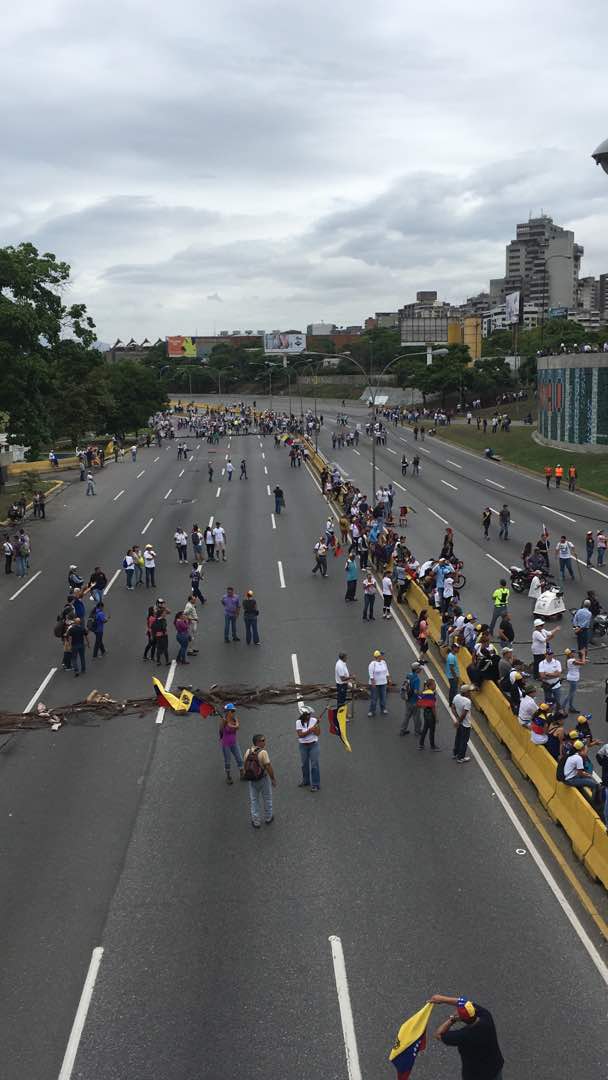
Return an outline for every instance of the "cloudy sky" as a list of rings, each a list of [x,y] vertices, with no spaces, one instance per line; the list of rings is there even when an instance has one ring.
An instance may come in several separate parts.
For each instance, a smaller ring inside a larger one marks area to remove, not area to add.
[[[608,10],[605,0],[587,0],[574,11],[570,0],[515,0],[494,8],[475,0],[436,0],[431,7],[408,0],[306,0],[216,0],[212,3],[195,0],[32,0],[2,11],[3,60],[0,70],[3,146],[0,174],[0,244],[30,240],[68,260],[73,268],[73,299],[87,303],[103,340],[237,329],[302,328],[309,321],[358,322],[376,310],[393,310],[423,288],[437,288],[442,298],[460,301],[503,273],[505,246],[517,223],[543,209],[584,243],[583,273],[608,272],[608,180],[589,155],[608,134],[605,70]]]

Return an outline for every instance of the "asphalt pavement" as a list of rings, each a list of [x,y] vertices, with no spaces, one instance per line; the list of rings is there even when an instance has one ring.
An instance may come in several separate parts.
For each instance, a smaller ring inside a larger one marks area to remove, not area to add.
[[[587,925],[574,929],[569,897],[561,907],[506,811],[502,786],[474,762],[458,768],[450,756],[452,728],[442,705],[437,734],[444,753],[416,752],[412,737],[397,738],[403,705],[393,693],[388,716],[368,719],[365,703],[356,703],[349,755],[323,724],[320,793],[297,788],[300,775],[293,706],[240,710],[243,750],[255,731],[264,731],[277,775],[274,823],[255,832],[249,822],[246,785],[226,786],[215,720],[149,713],[14,737],[1,756],[4,880],[0,912],[3,965],[0,979],[5,1015],[2,1077],[10,1080],[58,1078],[74,1018],[83,1019],[74,1067],[62,1079],[263,1077],[268,1080],[297,1074],[349,1080],[330,936],[342,939],[362,1078],[394,1075],[386,1059],[399,1024],[433,992],[465,993],[493,1009],[509,1074],[545,1080],[564,1074],[599,1076],[605,1068],[605,970],[586,945],[602,946]],[[84,677],[53,671],[40,699],[57,706],[98,688],[119,697],[151,694],[152,665],[142,662],[148,595],[143,587],[127,593],[121,566],[126,547],[150,540],[158,553],[157,589],[174,612],[185,602],[188,570],[176,563],[174,527],[220,519],[227,531],[228,562],[206,567],[198,655],[173,683],[283,685],[299,673],[303,682],[332,682],[337,651],[347,650],[352,671],[364,679],[373,648],[384,648],[393,678],[399,685],[412,657],[411,641],[401,620],[363,624],[360,604],[344,604],[343,559],[332,560],[326,581],[312,575],[312,547],[328,511],[308,468],[290,469],[286,451],[254,435],[214,449],[215,482],[207,482],[208,445],[189,438],[191,461],[177,462],[175,442],[139,453],[137,463],[111,464],[99,476],[94,500],[77,480],[49,506],[47,522],[31,523],[32,571],[26,590],[14,578],[0,580],[5,708],[25,708],[62,658],[52,628],[64,600],[68,565],[74,561],[86,575],[99,563],[114,580],[108,596],[107,658],[89,662]],[[517,531],[506,558],[496,539],[483,549],[478,517],[488,498],[479,466],[453,448],[430,441],[422,478],[403,482],[414,514],[407,534],[418,555],[436,550],[445,517],[455,529],[468,574],[467,602],[486,605],[499,570],[486,553],[508,565],[539,518],[536,504],[524,512],[523,497],[539,495],[531,480],[515,477],[522,498],[510,501]],[[221,596],[227,584],[255,590],[260,608],[261,647],[224,643]],[[456,1054],[434,1043],[416,1066],[420,1080],[460,1075]],[[377,461],[399,484],[401,447],[411,456],[413,438],[399,429]],[[329,452],[363,485],[369,475],[369,441],[362,440],[358,451]],[[104,948],[88,1012],[80,1000],[93,951]],[[277,517],[269,491],[278,482],[285,491],[286,511]],[[232,483],[221,473],[228,451],[237,466]],[[510,497],[512,473],[493,466]],[[237,479],[240,456],[247,456],[249,480]],[[327,450],[329,415],[320,442]],[[585,1038],[572,1040],[572,1020]]]

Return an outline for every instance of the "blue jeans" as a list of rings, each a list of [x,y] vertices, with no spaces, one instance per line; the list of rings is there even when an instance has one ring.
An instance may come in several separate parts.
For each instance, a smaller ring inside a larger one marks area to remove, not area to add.
[[[130,590],[133,586],[134,567],[125,570],[126,578],[126,587]]]
[[[282,502],[280,498],[275,496],[275,513],[280,516]]]
[[[265,821],[268,822],[273,818],[273,811],[272,788],[270,778],[266,773],[260,780],[249,782],[249,788],[250,810],[252,822],[257,826],[261,823],[262,806],[263,806]]]
[[[370,686],[370,706],[369,710],[372,715],[375,715],[378,705],[379,705],[381,711],[385,712],[386,710],[387,684],[378,686],[374,685]]]
[[[95,587],[91,591],[91,598],[94,600],[95,604],[99,604],[103,597],[103,589]]]
[[[27,572],[29,568],[29,556],[23,556],[18,554],[16,557],[16,572],[17,576],[26,576]]]
[[[374,618],[373,613],[374,609],[375,597],[375,593],[364,593],[364,600],[363,619],[370,619]]]
[[[305,786],[320,787],[320,769],[319,765],[320,757],[320,746],[319,741],[312,743],[307,743],[299,742],[302,770],[302,781]]]
[[[593,794],[600,785],[598,781],[593,776],[589,775],[588,777],[576,776],[564,782],[569,786],[581,789],[586,787],[590,789]]]
[[[233,641],[238,639],[237,638],[236,615],[225,614],[224,637],[225,642],[229,641],[229,635],[231,630]]]
[[[566,700],[563,706],[569,711],[575,711],[574,700],[575,694],[578,687],[578,681],[569,681],[569,679],[567,683],[568,687],[568,695]]]
[[[491,621],[489,626],[490,634],[492,634],[495,626],[498,619],[508,612],[508,605],[494,605],[492,615]]]
[[[340,684],[336,684],[337,700],[337,708],[345,704],[347,700],[348,688],[348,683],[342,683]]]
[[[189,635],[179,633],[176,635],[179,648],[177,658],[177,662],[185,662],[187,655],[187,651],[189,640]]]
[[[250,645],[252,638],[255,644],[259,644],[258,624],[258,616],[249,616],[245,615],[244,619],[246,634],[246,643]]]
[[[83,674],[86,670],[85,655],[85,645],[72,649],[71,657],[72,668],[76,674],[78,670],[78,659],[80,659],[80,669]]]
[[[572,566],[572,561],[570,558],[564,559],[560,558],[559,562],[560,570],[560,574],[563,581],[565,580],[565,573],[567,569],[572,580],[574,580],[574,574]]]
[[[561,701],[561,687],[554,688],[556,687],[543,686],[545,703],[554,704],[559,708]]]
[[[603,565],[606,551],[606,548],[597,546],[597,563],[598,567]]]
[[[233,757],[239,769],[242,769],[243,765],[243,758],[238,743],[235,742],[233,746],[222,744],[221,745],[226,773],[230,773],[231,763],[231,756]]]

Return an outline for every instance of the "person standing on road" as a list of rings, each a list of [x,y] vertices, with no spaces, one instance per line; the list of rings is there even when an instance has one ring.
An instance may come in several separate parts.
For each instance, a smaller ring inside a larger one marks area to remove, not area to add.
[[[510,510],[507,504],[504,503],[499,513],[499,539],[509,540],[509,528],[511,521],[511,517]]]
[[[452,642],[449,646],[445,661],[445,674],[448,681],[449,689],[449,703],[451,706],[454,696],[459,692],[460,680],[460,675],[457,656],[457,651],[459,647],[458,643]]]
[[[596,534],[597,567],[603,566],[605,560],[606,550],[608,546],[608,537],[603,529],[599,529]]]
[[[213,479],[214,471],[214,467],[212,463],[208,463],[208,479],[209,483],[212,483]]]
[[[418,453],[413,457],[412,461],[413,475],[417,477],[420,473],[420,459]]]
[[[213,529],[214,549],[215,560],[220,562],[220,554],[221,556],[221,561],[226,561],[226,534],[221,522],[218,521]]]
[[[97,658],[99,654],[105,657],[106,651],[103,638],[108,617],[105,612],[103,602],[99,600],[91,616],[91,629],[94,634],[95,642],[93,652],[93,659]]]
[[[186,665],[190,663],[187,659],[187,654],[190,638],[189,629],[190,631],[189,622],[183,611],[178,611],[175,616],[174,623],[177,643],[179,647],[176,659],[177,664]]]
[[[335,665],[335,677],[337,701],[337,709],[346,703],[350,677],[349,669],[346,663],[347,657],[346,651],[338,653],[338,659]]]
[[[546,653],[548,644],[559,629],[558,627],[551,631],[545,629],[545,625],[544,620],[538,618],[534,620],[531,645],[531,649],[533,662],[533,674],[534,678],[539,678],[539,666]]]
[[[349,554],[345,565],[346,583],[346,587],[345,602],[356,602],[356,591],[359,573],[358,566],[356,560],[355,553]]]
[[[11,541],[8,533],[6,533],[4,537],[3,546],[3,553],[5,561],[5,574],[13,574],[12,565],[14,554],[14,547]]]
[[[504,1061],[498,1042],[496,1030],[492,1014],[482,1006],[463,997],[458,998],[435,994],[428,1001],[434,1004],[445,1004],[455,1007],[456,1011],[451,1015],[437,1028],[434,1037],[446,1045],[456,1047],[461,1055],[463,1080],[502,1080],[502,1072]],[[454,1029],[454,1024],[463,1023],[463,1027]]]
[[[273,490],[275,501],[275,514],[280,515],[282,509],[285,505],[284,493],[280,486],[277,484]]]
[[[566,536],[562,535],[555,548],[557,554],[559,558],[559,565],[562,582],[565,582],[565,575],[567,569],[573,581],[575,576],[572,565],[572,557],[576,558],[576,551],[573,543],[567,540]]]
[[[553,470],[551,466],[546,465],[544,468],[544,472],[546,483],[547,490],[550,488],[551,480],[553,474]]]
[[[593,619],[590,600],[587,597],[573,616],[572,626],[577,638],[577,647],[582,660],[588,660],[588,647]]]
[[[320,746],[319,742],[320,730],[320,724],[313,711],[309,705],[299,702],[299,714],[296,724],[296,731],[301,759],[302,779],[298,786],[303,787],[309,787],[311,791],[318,791],[320,787]]]
[[[207,561],[214,561],[214,544],[213,531],[211,526],[207,526],[204,533],[205,544],[207,551]]]
[[[266,737],[261,734],[254,734],[252,741],[252,745],[245,753],[243,777],[249,781],[250,812],[253,828],[260,828],[263,808],[265,824],[269,824],[274,820],[272,788],[276,787],[276,779],[266,746]]]
[[[198,523],[194,523],[192,527],[191,536],[191,540],[193,551],[193,555],[199,564],[201,564],[203,560],[203,535],[200,530]]]
[[[133,578],[135,570],[135,562],[132,548],[129,548],[123,560],[123,570],[125,571],[126,587],[128,591],[133,591]]]
[[[233,470],[234,472],[234,466],[229,457],[226,464],[227,477],[229,482],[232,480]]]
[[[247,472],[246,464],[246,460],[243,458],[240,463],[240,479],[248,479]]]
[[[257,603],[253,590],[248,590],[243,601],[243,612],[246,635],[246,645],[251,644],[252,640],[255,645],[261,644],[258,631],[258,623],[259,611]]]
[[[368,667],[370,694],[370,705],[368,713],[369,718],[375,716],[378,706],[383,715],[387,715],[387,691],[390,675],[383,651],[375,650],[371,661]]]
[[[417,661],[411,664],[411,669],[407,676],[401,689],[402,696],[405,702],[405,709],[404,718],[399,731],[400,737],[409,734],[409,721],[413,719],[415,735],[420,736],[422,728],[418,703],[421,687],[420,672],[423,666]]]
[[[198,599],[201,604],[205,603],[205,599],[200,590],[200,586],[202,579],[201,567],[195,560],[192,564],[192,569],[190,573],[191,587],[191,594]]]
[[[227,703],[224,707],[224,715],[221,721],[219,732],[219,738],[223,756],[226,782],[229,786],[233,784],[231,773],[231,757],[234,758],[242,779],[244,766],[242,754],[238,742],[238,733],[240,726],[240,722],[236,712],[236,706],[232,703]]]
[[[554,472],[555,474],[555,484],[556,488],[560,488],[561,482],[563,475],[564,470],[561,464],[556,465]]]
[[[155,587],[156,552],[154,550],[152,545],[148,543],[145,546],[143,555],[145,572],[145,584],[146,588]]]
[[[364,602],[363,613],[362,617],[364,621],[376,621],[373,613],[376,595],[376,587],[375,580],[372,574],[368,571],[363,581]]]
[[[86,673],[85,650],[89,645],[88,634],[79,617],[76,617],[67,630],[66,637],[71,649],[71,665],[74,672],[74,677],[78,677],[81,672]],[[80,672],[78,669],[78,660],[80,660]]]
[[[583,659],[576,657],[571,649],[567,648],[564,652],[567,670],[566,678],[568,689],[567,699],[564,703],[564,708],[569,714],[578,712],[574,704],[574,699],[580,680],[580,669],[587,661]]]
[[[506,579],[500,579],[498,587],[494,590],[492,595],[493,607],[492,615],[489,627],[490,634],[493,634],[496,622],[506,614],[508,614],[508,604],[510,593]]]
[[[423,689],[418,698],[418,708],[423,710],[423,723],[417,748],[419,750],[423,750],[427,733],[429,734],[430,747],[432,751],[437,751],[441,749],[435,744],[436,716],[436,682],[432,679],[426,679]]]
[[[188,536],[180,524],[176,530],[174,536],[174,541],[178,557],[178,564],[186,564],[188,560],[187,550]]]
[[[460,763],[467,762],[471,760],[466,754],[471,728],[471,693],[475,688],[470,684],[464,684],[451,702],[451,707],[454,719],[455,729],[455,740],[453,750],[453,757]]]
[[[87,482],[86,487],[86,496],[96,496],[95,483],[93,474],[90,470],[87,472],[86,479]]]
[[[145,561],[140,549],[139,545],[134,545],[132,551],[135,569],[135,586],[143,585],[143,574]]]
[[[155,612],[155,617],[152,629],[154,644],[151,655],[154,661],[154,652],[156,655],[156,664],[160,666],[161,659],[164,655],[166,666],[170,666],[168,651],[168,632],[165,606],[163,601],[159,597]]]
[[[182,612],[188,624],[189,646],[188,655],[197,655],[199,650],[196,645],[198,630],[198,612],[196,606],[196,596],[192,594],[188,596]]]
[[[225,621],[224,626],[224,640],[226,644],[230,641],[229,634],[232,633],[232,642],[241,641],[237,634],[237,619],[240,613],[240,597],[235,592],[234,587],[228,586],[225,594],[222,599],[222,603],[224,610]]]
[[[156,620],[156,615],[154,606],[149,606],[146,619],[146,636],[147,640],[143,655],[143,661],[150,659],[154,662],[155,658],[155,649],[156,645],[153,630],[153,626]]]
[[[392,618],[391,607],[393,596],[393,581],[387,570],[385,569],[382,580],[381,588],[382,588],[383,605],[382,618],[387,620]]]
[[[595,539],[592,531],[591,530],[586,533],[585,541],[586,553],[586,564],[589,568],[592,564],[593,555],[595,548]]]
[[[322,577],[327,577],[327,545],[323,536],[322,535],[314,546],[315,558],[315,565],[312,570],[312,574],[316,574],[318,570]]]
[[[490,508],[486,507],[482,513],[482,524],[484,535],[484,539],[489,540],[489,531],[491,522],[492,512]]]
[[[577,475],[577,470],[574,465],[570,465],[568,469],[568,490],[571,492],[575,491],[576,487]]]

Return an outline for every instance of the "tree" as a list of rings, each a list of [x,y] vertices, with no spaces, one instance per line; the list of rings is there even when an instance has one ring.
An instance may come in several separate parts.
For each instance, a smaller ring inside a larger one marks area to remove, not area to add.
[[[149,416],[166,407],[168,403],[164,385],[152,370],[146,368],[138,361],[124,360],[107,365],[105,379],[108,392],[102,411],[105,431],[123,436],[129,431],[145,426]]]

